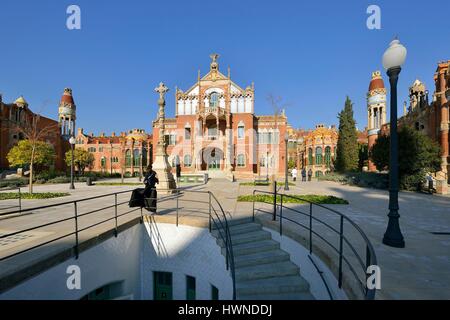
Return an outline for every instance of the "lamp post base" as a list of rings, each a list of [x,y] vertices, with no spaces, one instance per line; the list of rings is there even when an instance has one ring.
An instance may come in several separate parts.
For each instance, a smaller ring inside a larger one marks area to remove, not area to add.
[[[405,242],[399,226],[399,219],[400,215],[398,213],[394,213],[390,212],[388,215],[389,219],[388,226],[383,238],[383,244],[393,247],[398,248],[405,248]]]

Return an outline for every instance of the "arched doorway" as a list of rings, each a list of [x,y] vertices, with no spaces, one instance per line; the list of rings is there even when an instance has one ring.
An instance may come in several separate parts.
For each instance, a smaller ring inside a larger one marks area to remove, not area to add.
[[[224,156],[223,151],[219,148],[211,147],[209,147],[202,150],[202,164],[201,169],[211,171],[220,170],[223,162]]]

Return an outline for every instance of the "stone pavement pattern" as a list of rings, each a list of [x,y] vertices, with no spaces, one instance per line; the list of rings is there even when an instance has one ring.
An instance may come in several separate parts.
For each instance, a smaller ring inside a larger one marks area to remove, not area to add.
[[[401,229],[405,238],[406,248],[398,249],[385,246],[381,242],[387,223],[388,191],[346,186],[331,182],[298,182],[287,192],[294,194],[315,194],[334,195],[348,200],[350,205],[328,205],[347,215],[361,227],[370,239],[375,249],[382,274],[381,290],[377,294],[377,299],[450,299],[450,198],[445,196],[432,196],[424,194],[401,192],[399,196]],[[249,217],[252,211],[252,204],[237,202],[237,195],[251,194],[253,187],[241,186],[237,182],[233,183],[225,180],[211,180],[207,185],[187,187],[187,190],[211,190],[222,205],[228,217],[234,219]],[[208,209],[208,195],[185,192],[184,196],[188,201],[179,201],[180,224],[185,219],[198,219],[200,224],[207,225]],[[70,207],[56,212],[39,213],[14,219],[0,220],[0,229],[13,230],[71,215],[73,211]],[[135,186],[117,187],[88,187],[80,184],[70,197],[49,200],[45,200],[45,204],[59,202],[136,188]],[[175,199],[168,199],[158,202],[158,211],[163,217],[174,218]],[[52,186],[37,186],[37,191],[61,191],[61,184]],[[42,205],[42,200],[24,201],[24,206]],[[105,199],[97,206],[110,204],[110,200]],[[217,204],[213,204],[214,209],[219,210]],[[256,189],[268,190],[267,186]],[[65,228],[72,228],[68,224]],[[301,204],[295,207],[302,208]]]

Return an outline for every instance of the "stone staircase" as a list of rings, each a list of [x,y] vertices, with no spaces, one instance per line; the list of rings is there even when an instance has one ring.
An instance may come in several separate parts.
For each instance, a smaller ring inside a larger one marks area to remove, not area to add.
[[[284,251],[280,249],[280,244],[272,239],[270,232],[263,230],[260,224],[252,222],[251,219],[229,220],[231,240],[232,239],[235,264],[236,296],[238,300],[313,300],[314,298],[309,291],[309,284],[301,277],[299,267],[290,261],[290,255]],[[218,234],[218,230],[213,230],[212,234],[216,237],[217,244],[222,248],[222,253],[225,257],[225,244]]]

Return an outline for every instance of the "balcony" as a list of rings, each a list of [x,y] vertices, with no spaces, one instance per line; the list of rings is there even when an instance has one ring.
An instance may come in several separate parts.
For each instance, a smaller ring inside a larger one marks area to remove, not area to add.
[[[205,115],[209,114],[213,114],[219,116],[224,116],[225,114],[225,109],[219,107],[213,106],[215,107],[205,107],[204,109],[204,113]]]

